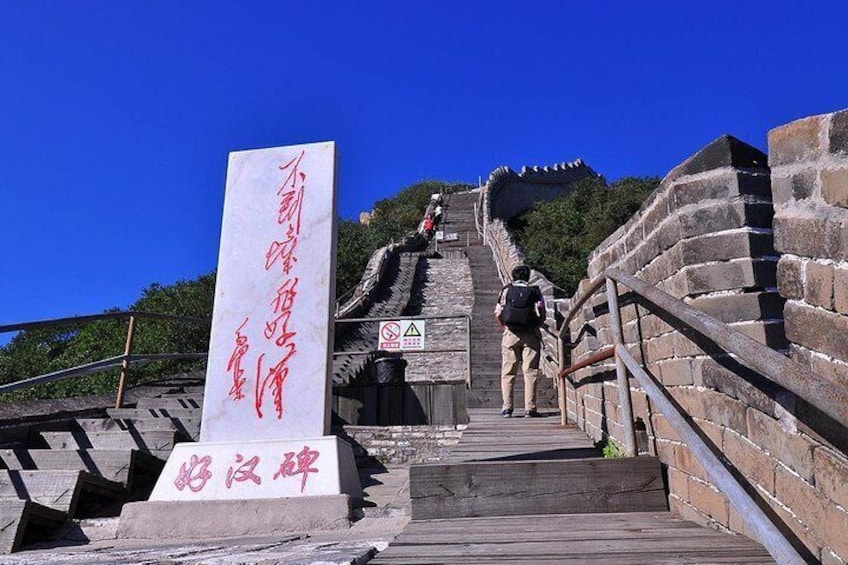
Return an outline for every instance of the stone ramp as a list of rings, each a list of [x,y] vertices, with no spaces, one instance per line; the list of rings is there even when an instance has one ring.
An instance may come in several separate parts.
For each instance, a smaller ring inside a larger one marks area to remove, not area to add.
[[[370,563],[377,565],[524,563],[613,563],[620,565],[703,563],[753,564],[775,563],[759,544],[742,537],[726,534],[696,525],[667,512],[630,512],[626,513],[594,513],[423,520],[410,522],[400,535]]]

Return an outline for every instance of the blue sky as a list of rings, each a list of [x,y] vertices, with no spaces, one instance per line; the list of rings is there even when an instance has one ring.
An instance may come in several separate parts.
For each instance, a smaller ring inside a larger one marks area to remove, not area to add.
[[[815,2],[513,2],[141,2],[0,0],[0,231],[5,251],[0,274],[0,324],[93,312],[130,305],[148,283],[192,278],[215,268],[228,151],[335,139],[340,150],[339,203],[342,216],[352,218],[402,187],[427,177],[475,182],[498,166],[542,165],[581,157],[611,180],[627,175],[661,175],[715,137],[728,132],[765,150],[767,130],[793,119],[848,107],[848,76],[844,40],[848,2]]]

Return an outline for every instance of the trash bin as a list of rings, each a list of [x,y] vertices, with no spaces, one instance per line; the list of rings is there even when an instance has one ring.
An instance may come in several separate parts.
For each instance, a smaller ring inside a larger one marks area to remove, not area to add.
[[[375,378],[377,384],[400,384],[404,382],[405,376],[405,368],[407,364],[406,360],[396,357],[387,357],[375,360],[375,367],[376,373]]]

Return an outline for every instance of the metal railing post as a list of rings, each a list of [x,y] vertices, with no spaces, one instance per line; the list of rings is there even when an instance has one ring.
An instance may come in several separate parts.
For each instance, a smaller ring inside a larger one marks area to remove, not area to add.
[[[561,412],[561,425],[565,427],[568,423],[567,410],[566,379],[562,373],[565,368],[564,352],[563,341],[561,337],[557,336],[557,353],[558,369],[557,373],[559,389],[559,394],[558,394]]]
[[[617,380],[619,392],[619,401],[622,411],[621,417],[624,430],[625,455],[632,457],[637,455],[635,433],[633,421],[633,414],[627,369],[624,362],[617,354],[615,358]],[[611,327],[615,346],[624,346],[624,339],[619,307],[617,282],[607,277],[606,282],[606,290],[611,319]]]
[[[472,377],[471,362],[472,358],[471,353],[471,317],[467,315],[465,316],[466,324],[466,352],[467,374],[466,373],[467,388],[471,389],[472,383]]]
[[[125,389],[128,375],[130,362],[129,357],[131,354],[135,328],[136,319],[135,316],[130,316],[126,342],[125,346],[124,357],[121,367],[121,373],[118,388],[115,407],[119,410],[123,405]]]

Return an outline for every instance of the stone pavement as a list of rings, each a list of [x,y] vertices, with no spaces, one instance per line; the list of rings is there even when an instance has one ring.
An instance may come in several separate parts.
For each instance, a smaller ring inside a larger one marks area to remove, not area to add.
[[[237,538],[206,540],[118,540],[114,538],[118,518],[82,521],[79,529],[67,532],[60,543],[41,544],[15,554],[3,556],[3,563],[11,565],[32,565],[48,563],[60,565],[94,565],[169,564],[192,565],[242,564],[283,565],[308,564],[362,564],[387,547],[409,521],[410,509],[408,467],[400,466],[382,469],[361,469],[360,474],[367,506],[357,511],[356,521],[350,529],[320,532],[307,532],[255,538]]]

